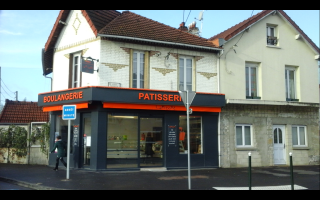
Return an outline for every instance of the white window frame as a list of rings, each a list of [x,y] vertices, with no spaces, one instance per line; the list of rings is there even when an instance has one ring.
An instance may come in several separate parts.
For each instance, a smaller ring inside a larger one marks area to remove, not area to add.
[[[73,54],[72,67],[72,88],[82,87],[81,86],[81,75],[80,77],[81,69],[81,53],[75,53],[77,54]],[[76,62],[77,60],[77,64]]]
[[[253,134],[252,125],[250,124],[236,124],[235,127],[235,139],[236,147],[253,147],[252,143],[253,139]],[[250,129],[250,144],[247,144],[246,146],[246,138],[244,132],[245,134],[245,127],[249,127]],[[237,135],[237,127],[241,127],[241,140],[242,144],[238,144]]]
[[[292,142],[293,147],[306,147],[308,146],[307,137],[307,131],[306,126],[302,125],[292,125]],[[303,130],[304,138],[304,144],[300,144],[302,143],[300,135],[303,133],[300,132],[300,128],[301,128],[305,129]],[[295,137],[297,137],[296,140],[297,140],[297,144],[294,144],[294,133],[293,129],[296,128],[297,130],[297,135]]]
[[[132,53],[132,88],[144,88],[145,78],[146,74],[145,73],[145,57],[146,55],[144,51],[138,51],[134,50]],[[143,74],[143,79],[142,77],[143,84],[141,84],[141,79],[140,74],[137,73],[137,77],[135,80],[133,74],[135,70],[135,68],[137,68],[136,71],[139,72],[142,70]],[[135,65],[134,56],[136,55],[137,56],[136,67]],[[142,63],[141,62],[141,57],[143,55]],[[134,87],[134,83],[136,83],[136,87]]]
[[[248,79],[248,86],[249,88],[247,92],[247,84],[246,87],[246,98],[249,98],[260,99],[259,96],[259,83],[258,79],[259,73],[259,63],[255,63],[247,62],[245,64],[245,70],[247,71],[248,68],[248,77],[246,72],[245,74],[246,82],[246,84]],[[255,76],[256,80],[255,79],[256,85],[256,96],[252,96],[252,81],[254,80],[251,80],[251,69],[254,68],[255,68],[255,72],[256,72]]]
[[[194,89],[194,74],[193,59],[192,57],[184,56],[180,56],[179,59],[179,65],[178,82],[178,90],[184,91],[188,90],[189,91],[193,91]],[[186,82],[188,77],[187,71],[188,69],[191,70],[191,84]],[[183,80],[183,87],[180,87],[180,82],[181,76],[182,74]],[[187,66],[187,60],[191,61],[191,67]],[[183,74],[180,73],[182,73],[182,67],[183,69]],[[189,85],[189,89],[188,87]]]
[[[277,46],[278,44],[278,39],[279,39],[277,35],[277,25],[270,25],[268,24],[266,28],[267,44],[268,45],[273,46]],[[268,38],[269,36],[272,37],[278,38],[276,40],[276,44],[272,44],[268,42]]]
[[[286,96],[286,100],[289,101],[297,99],[296,81],[296,68],[292,67],[286,67],[285,70],[285,86]],[[293,85],[293,89],[291,88],[289,80],[290,74],[288,73],[293,72],[293,79],[294,77],[293,83],[294,81]],[[291,98],[292,93],[291,91],[295,92],[294,93],[294,98]]]

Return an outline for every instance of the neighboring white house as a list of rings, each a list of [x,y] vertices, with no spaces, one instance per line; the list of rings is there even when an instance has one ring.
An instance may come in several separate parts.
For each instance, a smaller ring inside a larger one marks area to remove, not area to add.
[[[220,92],[225,94],[226,100],[226,105],[222,110],[220,117],[220,166],[225,168],[232,167],[243,167],[248,165],[248,153],[251,152],[253,166],[289,165],[289,152],[293,154],[293,165],[304,165],[309,164],[309,156],[319,155],[319,94],[318,71],[319,49],[289,16],[283,10],[265,10],[209,39],[218,46],[222,46],[224,50],[220,56],[219,68]]]

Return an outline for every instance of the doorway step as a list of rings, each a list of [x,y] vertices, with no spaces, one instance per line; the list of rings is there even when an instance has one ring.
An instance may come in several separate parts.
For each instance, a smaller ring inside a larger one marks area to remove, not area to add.
[[[140,171],[167,171],[167,168],[165,167],[155,167],[151,168],[141,168]]]

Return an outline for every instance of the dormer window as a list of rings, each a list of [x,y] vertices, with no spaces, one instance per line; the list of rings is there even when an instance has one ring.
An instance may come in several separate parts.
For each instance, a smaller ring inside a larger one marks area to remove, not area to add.
[[[267,45],[272,45],[276,46],[278,44],[278,40],[276,32],[276,26],[272,25],[267,25]]]

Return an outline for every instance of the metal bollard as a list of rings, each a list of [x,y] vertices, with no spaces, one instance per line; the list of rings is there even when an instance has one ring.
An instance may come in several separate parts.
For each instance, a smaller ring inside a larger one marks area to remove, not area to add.
[[[249,169],[248,167],[249,175],[249,190],[251,190],[251,152],[249,152],[248,155],[248,160],[249,164],[248,162]]]
[[[290,169],[291,183],[291,190],[294,190],[294,185],[293,172],[292,157],[292,153],[291,152],[289,153],[290,159]]]

